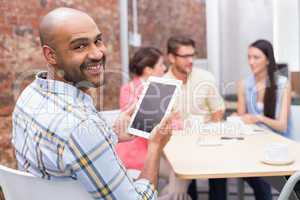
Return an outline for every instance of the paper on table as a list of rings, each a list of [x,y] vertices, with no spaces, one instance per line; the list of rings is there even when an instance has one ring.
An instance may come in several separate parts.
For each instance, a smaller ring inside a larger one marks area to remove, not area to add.
[[[241,118],[242,117],[236,116],[229,116],[226,121],[227,123],[232,124],[240,125],[238,130],[239,130],[241,134],[250,135],[257,134],[265,131],[264,130],[264,129],[259,127],[254,124],[245,124]]]
[[[231,116],[227,117],[226,121],[230,123],[234,123],[244,125],[245,124],[241,118],[242,117],[236,116]]]
[[[197,116],[192,116],[186,119],[185,118],[182,129],[186,133],[194,134],[215,135],[231,136],[246,135],[260,134],[261,133],[265,130],[255,125],[247,124],[244,123],[239,116],[234,116],[228,117],[226,121],[213,123],[203,123],[203,120]]]

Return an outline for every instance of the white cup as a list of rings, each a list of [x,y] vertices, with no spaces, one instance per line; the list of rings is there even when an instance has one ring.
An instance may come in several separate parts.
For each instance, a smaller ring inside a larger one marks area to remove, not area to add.
[[[269,143],[265,148],[265,152],[264,150],[265,156],[265,160],[273,161],[278,162],[284,161],[287,160],[289,155],[288,146],[287,144],[277,143]]]

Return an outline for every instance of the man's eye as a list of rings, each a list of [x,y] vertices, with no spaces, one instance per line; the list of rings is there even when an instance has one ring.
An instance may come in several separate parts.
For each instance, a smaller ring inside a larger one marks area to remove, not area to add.
[[[97,39],[95,42],[95,43],[100,45],[101,44],[103,43],[102,39]]]
[[[83,49],[87,46],[86,45],[82,44],[74,47],[76,48],[74,49]]]

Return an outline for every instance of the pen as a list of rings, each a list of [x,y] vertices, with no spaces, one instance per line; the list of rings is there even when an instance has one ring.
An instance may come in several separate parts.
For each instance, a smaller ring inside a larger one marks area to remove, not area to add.
[[[257,132],[263,132],[265,130],[259,129],[255,129],[252,131]]]
[[[228,140],[235,139],[240,140],[244,140],[244,137],[221,137],[222,140]]]

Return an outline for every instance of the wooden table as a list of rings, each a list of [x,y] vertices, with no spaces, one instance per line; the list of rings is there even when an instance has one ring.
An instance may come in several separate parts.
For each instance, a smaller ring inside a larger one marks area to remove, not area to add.
[[[300,143],[292,141],[270,131],[265,130],[251,134],[247,134],[237,135],[244,137],[244,140],[221,140],[223,145],[217,146],[201,146],[201,144],[210,143],[210,141],[219,141],[221,136],[230,136],[228,133],[210,134],[203,135],[194,130],[192,133],[187,131],[179,131],[175,132],[170,141],[164,149],[165,154],[177,176],[183,179],[196,179],[219,178],[248,177],[277,176],[290,175],[300,169]],[[274,142],[288,144],[289,149],[289,153],[294,159],[294,163],[290,165],[278,166],[264,164],[260,161],[264,156],[264,152],[267,145]],[[250,129],[255,129],[256,126],[249,126]]]

